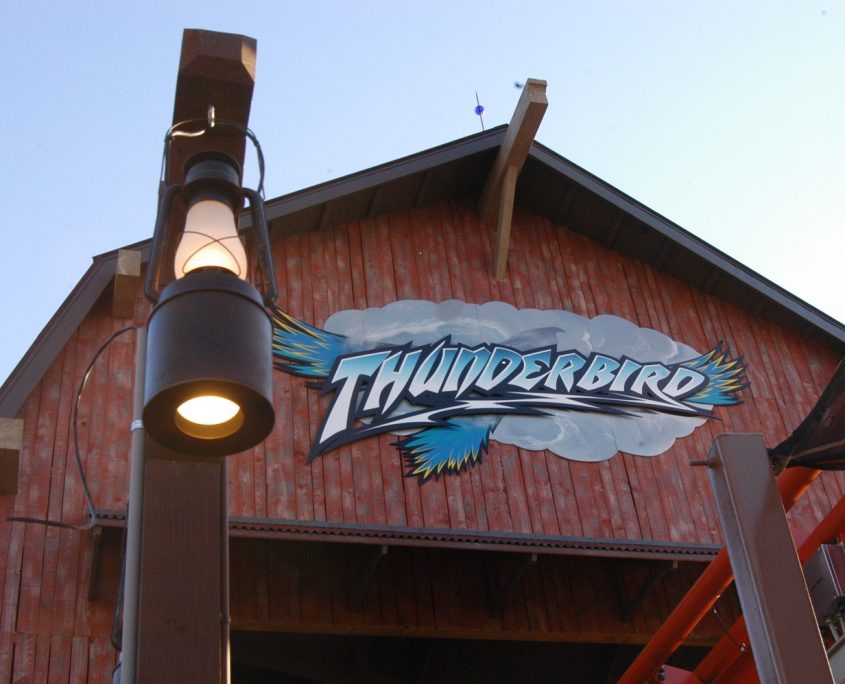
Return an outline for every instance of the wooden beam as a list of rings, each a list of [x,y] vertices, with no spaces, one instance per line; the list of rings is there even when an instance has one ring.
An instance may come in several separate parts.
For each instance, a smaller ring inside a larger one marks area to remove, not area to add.
[[[508,255],[512,220],[513,206],[518,169],[514,166],[509,166],[504,175],[494,248],[494,275],[497,280],[502,280],[506,277]]]
[[[495,162],[487,179],[479,204],[479,212],[482,222],[492,224],[498,217],[504,177],[510,167],[516,167],[518,176],[524,164],[548,104],[546,96],[546,81],[537,79],[528,79],[518,102]]]
[[[221,459],[190,459],[168,451],[147,437],[143,512],[141,573],[138,626],[138,669],[136,682],[227,682],[223,666],[227,644],[228,606],[223,604],[224,589],[229,577],[222,561],[226,555],[227,535],[219,526],[226,509],[226,461]]]
[[[133,318],[141,279],[141,252],[131,250],[119,250],[117,260],[113,286],[112,305],[112,316],[116,318]]]
[[[13,494],[17,493],[20,453],[23,441],[23,420],[14,418],[0,418],[0,494]]]
[[[173,123],[195,119],[206,120],[209,106],[214,106],[216,118],[248,124],[255,78],[256,40],[246,36],[187,28],[183,33],[183,38],[174,104]],[[245,146],[245,136],[207,134],[199,137],[176,137],[169,152],[167,184],[180,183],[184,180],[184,163],[193,154],[210,149],[228,153],[243,165]]]

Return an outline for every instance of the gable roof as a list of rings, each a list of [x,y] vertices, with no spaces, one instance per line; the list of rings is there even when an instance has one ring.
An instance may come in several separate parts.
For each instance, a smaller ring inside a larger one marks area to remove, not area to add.
[[[557,153],[534,141],[517,183],[515,203],[623,253],[638,259],[696,288],[730,302],[758,317],[799,332],[804,338],[815,338],[845,355],[845,326]],[[397,210],[419,207],[451,198],[479,196],[507,130],[505,125],[268,201],[265,208],[272,241],[287,234],[319,229],[328,225],[378,216]],[[0,417],[13,417],[86,315],[113,282],[118,250],[95,257],[89,269],[33,343],[0,390]],[[122,248],[140,250],[144,263],[148,260],[150,240]],[[244,214],[242,225],[250,220]]]

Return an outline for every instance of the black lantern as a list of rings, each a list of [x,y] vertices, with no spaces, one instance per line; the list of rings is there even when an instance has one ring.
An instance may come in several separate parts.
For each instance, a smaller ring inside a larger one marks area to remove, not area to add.
[[[202,456],[222,456],[248,449],[263,440],[273,428],[272,379],[272,325],[265,309],[277,296],[261,195],[241,186],[239,164],[229,156],[218,152],[203,152],[187,161],[184,184],[165,187],[161,196],[145,292],[155,305],[149,319],[143,419],[145,430],[163,446],[178,453]],[[236,224],[245,197],[250,201],[251,225],[242,236]],[[184,223],[173,219],[185,215]]]

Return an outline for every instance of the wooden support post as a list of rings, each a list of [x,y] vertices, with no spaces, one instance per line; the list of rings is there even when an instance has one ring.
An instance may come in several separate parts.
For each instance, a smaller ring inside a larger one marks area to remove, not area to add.
[[[497,280],[505,277],[516,183],[548,104],[546,96],[546,82],[538,79],[528,79],[511,120],[495,161],[487,179],[479,201],[479,214],[482,222],[488,224],[497,223],[497,232],[495,240],[494,273]]]
[[[0,418],[0,494],[13,494],[17,493],[20,455],[23,441],[23,420],[14,418]]]
[[[142,529],[141,584],[138,621],[138,665],[137,682],[224,682],[223,659],[228,646],[224,638],[228,607],[221,604],[229,574],[222,561],[228,545],[227,530],[221,530],[221,511],[226,509],[225,473],[227,463],[222,459],[191,459],[166,450],[148,437],[145,452],[145,478]]]
[[[507,265],[515,190],[518,171],[515,166],[509,166],[504,176],[501,197],[495,242],[494,267],[494,275],[497,280],[504,280],[507,270]]]
[[[832,683],[833,679],[810,602],[809,596],[785,515],[771,472],[768,454],[760,434],[726,434],[717,437],[709,455],[709,474],[743,612],[760,681],[776,684]]]
[[[113,287],[112,304],[112,316],[116,318],[133,318],[141,279],[141,252],[132,250],[119,250],[117,260]]]
[[[193,459],[168,451],[148,438],[146,442],[144,474],[138,622],[137,673],[123,672],[124,681],[153,682],[228,682],[228,540],[225,459]],[[174,109],[173,122],[206,118],[209,106],[215,106],[216,117],[247,125],[254,83],[255,41],[244,36],[188,29],[184,33]],[[243,164],[245,137],[211,133],[202,136],[175,138],[169,150],[167,183],[180,183],[184,178],[184,162],[195,153],[211,149],[227,153]]]

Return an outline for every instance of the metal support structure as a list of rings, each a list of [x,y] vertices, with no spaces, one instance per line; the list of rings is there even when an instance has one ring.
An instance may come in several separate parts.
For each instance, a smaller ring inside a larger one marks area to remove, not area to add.
[[[705,681],[716,681],[732,669],[732,663],[737,660],[744,660],[748,658],[748,651],[740,652],[735,644],[745,642],[748,638],[744,620],[740,617],[730,629],[728,634],[716,644],[708,655],[700,662],[695,671],[699,678]],[[803,564],[812,557],[821,544],[829,543],[845,529],[845,499],[840,499],[815,529],[798,544],[797,550],[799,562]]]
[[[770,468],[769,458],[761,436],[754,434],[727,434],[717,437],[709,454],[711,482],[759,677],[761,681],[774,684],[833,683],[833,678],[813,613],[801,568]]]
[[[641,684],[652,681],[656,672],[700,621],[730,584],[733,578],[727,550],[723,548],[701,575],[622,676],[617,684]],[[784,510],[788,511],[800,498],[821,471],[801,468],[787,470],[778,477],[777,484]]]

